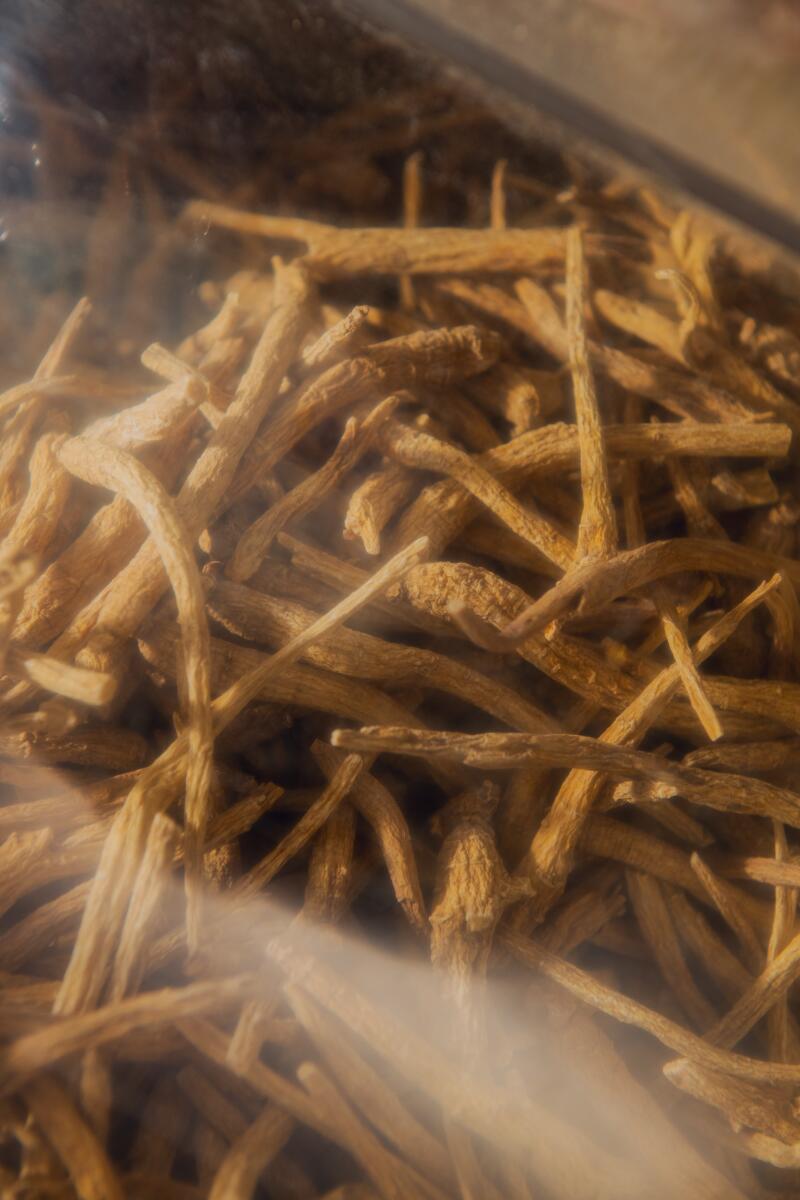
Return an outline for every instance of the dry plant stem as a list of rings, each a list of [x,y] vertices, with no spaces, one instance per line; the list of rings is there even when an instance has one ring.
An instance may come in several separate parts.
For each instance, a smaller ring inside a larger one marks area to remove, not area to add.
[[[131,1150],[131,1164],[134,1170],[146,1174],[169,1176],[176,1153],[185,1136],[189,1118],[187,1107],[172,1074],[162,1078],[152,1090],[148,1098],[147,1107]]]
[[[57,375],[47,380],[30,380],[12,387],[0,393],[0,419],[6,419],[13,412],[22,407],[30,400],[40,396],[44,397],[55,396],[67,392],[80,382],[74,375]]]
[[[764,883],[774,887],[794,887],[800,883],[800,865],[795,861],[780,861],[769,857],[717,854],[714,857],[714,866],[718,873],[726,878],[741,879]],[[749,831],[744,830],[745,838]]]
[[[1,976],[9,1009],[13,1009],[26,1007],[31,1010],[32,1020],[28,1023],[35,1027],[36,1019],[33,1012],[45,1017],[55,991],[54,982],[39,979],[31,976],[2,972]]]
[[[321,1008],[301,989],[288,985],[285,991],[293,1011],[311,1038],[339,1086],[381,1134],[396,1146],[405,1159],[438,1185],[446,1189],[452,1185],[453,1175],[452,1168],[442,1144],[405,1106],[381,1075],[364,1059],[338,1022]]]
[[[22,505],[22,499],[17,498],[6,505],[0,513],[0,538],[3,538],[12,528]]]
[[[146,992],[103,1007],[92,1012],[80,1013],[46,1025],[18,1039],[8,1046],[0,1074],[0,1086],[8,1093],[43,1070],[53,1067],[65,1058],[92,1048],[98,1049],[136,1030],[164,1026],[213,1011],[235,1007],[245,1000],[258,995],[263,987],[263,980],[257,975],[250,973],[219,980],[210,980],[179,987]]]
[[[501,417],[509,425],[512,437],[516,437],[541,423],[546,416],[554,416],[561,408],[561,393],[560,382],[555,376],[545,372],[523,371],[507,364],[497,364],[492,370],[470,382],[467,388],[470,394],[487,412]]]
[[[294,1115],[302,1123],[311,1127],[334,1141],[341,1141],[336,1128],[328,1123],[317,1105],[313,1104],[300,1089],[256,1061],[242,1072],[242,1078],[259,1094],[271,1099],[282,1109]],[[183,1033],[203,1053],[220,1066],[225,1065],[225,1038],[213,1026],[201,1021],[184,1022]]]
[[[269,783],[259,787],[252,793],[215,816],[209,823],[204,849],[205,853],[218,849],[237,839],[244,834],[267,812],[272,808],[282,794],[283,790]]]
[[[229,1142],[233,1141],[243,1133],[247,1127],[247,1119],[239,1105],[225,1095],[211,1080],[206,1072],[195,1066],[183,1067],[176,1077],[178,1085],[195,1110],[218,1132]]]
[[[747,743],[733,743],[710,747],[702,747],[689,753],[684,760],[687,765],[705,767],[712,769],[720,768],[745,773],[759,774],[797,765],[800,761],[800,738],[787,738],[773,741],[755,741]]]
[[[185,362],[158,342],[153,342],[141,354],[141,363],[155,374],[174,383],[182,383],[186,381],[187,376],[193,378],[203,393],[204,405],[220,410],[226,407],[230,397],[219,391],[207,380],[199,369]]]
[[[313,580],[317,580],[339,593],[350,591],[360,586],[370,577],[367,570],[299,540],[287,534],[280,534],[278,541],[290,553],[295,564]],[[410,628],[436,636],[452,637],[452,629],[445,620],[430,616],[393,596],[389,598],[378,597],[373,602],[373,607],[395,621],[399,620]]]
[[[307,245],[307,252],[300,261],[316,278],[327,280],[364,275],[407,275],[505,273],[522,275],[544,262],[564,260],[564,235],[562,230],[542,228],[522,230],[480,230],[445,228],[406,229],[388,228],[342,229],[296,218],[242,212],[225,206],[197,200],[190,203],[185,210],[185,218],[279,241],[299,241]]]
[[[23,674],[32,683],[46,691],[95,707],[102,706],[110,702],[117,689],[117,680],[109,674],[70,665],[44,654],[26,653],[12,647],[8,659],[8,665],[14,674]]]
[[[248,1001],[242,1008],[227,1050],[226,1060],[231,1069],[238,1073],[244,1072],[251,1062],[259,1058],[266,1037],[268,1025],[276,1007],[278,995],[274,993],[267,998],[261,998]]]
[[[140,768],[147,758],[147,744],[143,738],[130,729],[113,726],[81,725],[64,733],[26,728],[23,722],[21,731],[17,723],[8,728],[0,724],[0,753],[22,760],[34,759],[39,764],[49,763],[92,767],[105,767],[112,771],[125,772]]]
[[[354,308],[344,317],[328,329],[311,345],[303,353],[298,367],[301,378],[316,371],[325,369],[337,361],[344,358],[357,347],[369,315],[369,307],[361,305]]]
[[[503,229],[507,228],[506,211],[506,178],[508,163],[506,159],[501,159],[496,162],[492,173],[490,195],[490,229]]]
[[[540,822],[549,803],[547,775],[536,768],[523,768],[514,773],[506,785],[495,823],[497,834],[498,845],[505,860],[516,867],[520,847],[527,845]]]
[[[49,844],[49,829],[9,836],[0,849],[0,859],[4,872],[0,910],[3,914],[17,902],[47,884],[81,877],[92,871],[97,861],[100,840],[105,829],[105,822],[98,829],[96,825],[92,831],[99,834],[99,838],[80,839],[71,847],[53,849]]]
[[[242,319],[242,313],[237,292],[228,292],[218,310],[207,324],[198,329],[182,341],[177,348],[177,356],[191,363],[196,363],[220,341],[234,334]]]
[[[769,654],[769,672],[771,677],[779,679],[788,679],[800,662],[800,606],[794,585],[784,575],[781,587],[770,599],[768,605],[772,621],[773,631]]]
[[[788,824],[800,828],[800,807],[795,793],[754,778],[688,768],[655,754],[622,747],[617,742],[603,737],[595,739],[573,734],[463,734],[452,732],[435,732],[405,727],[376,726],[353,730],[341,729],[332,731],[331,744],[345,749],[371,753],[388,752],[423,757],[443,757],[485,770],[512,770],[527,765],[573,769],[577,781],[583,773],[605,773],[638,779],[656,779],[667,785],[671,793],[683,794],[695,802],[725,811],[745,811],[764,817],[779,811]],[[574,797],[574,791],[566,792],[566,782],[534,839],[534,846],[548,824],[560,834],[562,853],[568,844],[574,848],[580,835],[580,819],[591,810],[582,803],[567,808],[565,796]],[[593,798],[602,780],[592,780]],[[571,823],[566,820],[566,812],[571,814]]]
[[[685,518],[688,532],[693,536],[728,539],[724,528],[709,510],[700,495],[694,480],[686,464],[679,459],[670,459],[666,464],[676,501]]]
[[[752,976],[703,914],[682,891],[667,884],[672,915],[682,941],[690,953],[706,967],[706,974],[712,978],[719,991],[730,1005],[746,990],[752,980]]]
[[[738,1079],[774,1085],[796,1085],[800,1075],[800,1064],[777,1064],[758,1060],[717,1047],[712,1041],[694,1034],[646,1006],[605,985],[587,972],[557,957],[517,932],[505,929],[499,935],[502,942],[519,961],[542,973],[587,1005],[623,1023],[632,1025],[650,1034],[665,1046],[705,1068],[718,1071]]]
[[[181,432],[207,397],[208,389],[202,380],[188,373],[184,366],[180,380],[153,394],[140,403],[126,408],[117,413],[94,421],[83,431],[82,436],[98,440],[134,453],[139,453],[148,446],[164,441]]]
[[[447,990],[453,1001],[456,1042],[462,1046],[467,1062],[473,1057],[479,1060],[486,1050],[485,977],[495,927],[507,906],[529,893],[525,881],[509,876],[498,853],[490,817],[498,796],[490,784],[476,791],[454,798],[447,805],[453,826],[443,840],[438,858],[433,903],[430,914],[431,932],[431,962],[444,973]]]
[[[0,966],[9,970],[17,969],[27,961],[35,959],[55,937],[71,926],[77,926],[88,896],[91,884],[88,880],[79,884],[55,899],[39,906],[0,937]]]
[[[759,972],[763,958],[763,948],[756,931],[745,915],[734,902],[728,889],[724,887],[713,871],[703,860],[699,854],[694,852],[690,860],[692,868],[707,891],[712,901],[725,921],[733,931],[742,947],[748,968],[755,973]]]
[[[436,407],[437,417],[432,419],[427,413],[420,413],[414,421],[417,427],[443,440],[458,443],[469,453],[482,453],[500,445],[502,441],[494,425],[485,415],[479,406],[471,400],[464,388],[443,392],[428,400]]]
[[[402,182],[403,198],[403,224],[405,229],[413,229],[419,226],[422,207],[422,154],[418,151],[407,157],[403,165],[403,178]],[[410,311],[415,307],[415,293],[412,279],[407,275],[402,275],[399,281],[400,299],[403,308]]]
[[[95,1003],[103,986],[149,829],[156,814],[167,809],[178,793],[187,751],[187,738],[183,734],[148,768],[127,799],[104,844],[100,862],[59,997],[59,1011],[81,1011]],[[287,645],[228,688],[212,705],[216,733],[221,731],[254,699],[267,679],[280,673],[285,666],[298,659],[309,645],[343,623],[427,554],[427,539],[423,539],[390,561],[366,582]]]
[[[797,1168],[800,1163],[800,1154],[797,1148],[797,1141],[789,1146],[780,1140],[764,1134],[741,1132],[735,1139],[731,1138],[730,1145],[733,1150],[741,1154],[751,1157],[779,1168],[791,1170]]]
[[[691,1105],[696,1126],[706,1137],[710,1153],[723,1172],[749,1196],[758,1196],[766,1200],[767,1193],[753,1164],[747,1159],[763,1157],[766,1162],[771,1160],[752,1147],[753,1142],[770,1143],[772,1147],[780,1147],[783,1155],[783,1164],[787,1165],[787,1148],[784,1144],[763,1135],[732,1131],[729,1122],[709,1110],[706,1105]]]
[[[35,392],[22,402],[6,427],[0,453],[0,510],[4,507],[9,491],[12,487],[14,474],[21,462],[34,428],[45,408],[46,394]],[[92,310],[87,298],[79,300],[66,319],[35,371],[34,382],[47,382],[62,372],[64,360],[70,354]],[[63,479],[63,469],[54,464],[49,480],[55,496],[60,495],[65,501],[68,488]]]
[[[478,1197],[484,1197],[488,1200],[502,1200],[496,1188],[487,1179],[482,1170],[469,1135],[462,1127],[445,1116],[444,1124],[448,1147],[457,1177],[461,1200],[478,1200]]]
[[[55,1150],[69,1174],[80,1200],[124,1200],[123,1187],[102,1147],[79,1113],[64,1087],[52,1077],[42,1075],[27,1084],[23,1093],[25,1101],[35,1120]]]
[[[3,555],[0,559],[0,639],[0,673],[4,668],[14,624],[23,601],[25,589],[35,574],[36,564],[33,558],[16,556],[10,557]]]
[[[333,812],[314,840],[309,862],[303,910],[303,917],[314,921],[337,923],[345,916],[350,900],[350,890],[353,872],[356,829],[356,812],[349,803],[344,803]]]
[[[209,1192],[209,1200],[250,1200],[257,1186],[260,1174],[281,1151],[290,1137],[295,1125],[294,1119],[277,1108],[269,1104],[255,1120],[233,1143],[220,1164]]]
[[[3,433],[3,440],[0,444],[0,511],[4,514],[14,510],[14,506],[21,499],[21,486],[22,466],[41,415],[42,399],[35,396],[6,421]]]
[[[390,791],[365,769],[354,781],[349,798],[372,828],[381,850],[396,897],[413,928],[419,933],[427,936],[428,928],[425,906],[416,863],[411,834],[404,816]],[[321,742],[314,742],[312,753],[329,780],[344,760],[344,754]]]
[[[669,357],[684,363],[678,327],[674,320],[664,315],[655,308],[641,301],[599,287],[593,292],[592,301],[598,313],[612,325],[663,351]]]
[[[166,815],[158,814],[152,823],[138,875],[132,893],[115,958],[108,993],[109,1003],[119,1002],[126,994],[136,994],[140,987],[146,963],[146,944],[161,913],[161,907],[168,895],[172,862],[179,835],[178,827]]]
[[[381,551],[381,533],[390,520],[414,494],[416,487],[414,474],[398,463],[389,462],[379,470],[370,475],[354,490],[349,499],[344,524],[343,535],[347,540],[360,539],[367,554],[378,555]]]
[[[361,755],[350,755],[340,765],[329,783],[318,798],[308,809],[293,828],[274,850],[252,868],[237,887],[237,894],[243,898],[249,897],[263,889],[283,867],[315,834],[326,822],[349,793],[351,786],[363,769],[364,763]]]
[[[693,291],[693,297],[679,297],[679,306],[684,313],[689,306],[696,307],[696,319],[713,330],[723,329],[713,269],[713,261],[717,250],[718,234],[710,223],[701,215],[684,209],[676,215],[670,223],[669,234],[670,246]]]
[[[122,494],[137,509],[149,530],[174,590],[183,635],[186,709],[189,751],[186,785],[184,855],[186,870],[188,940],[191,954],[196,951],[200,943],[202,850],[211,804],[213,733],[211,716],[210,651],[203,587],[188,537],[173,502],[152,474],[128,454],[89,440],[74,439],[61,446],[59,457],[70,471],[91,484],[112,488]]]
[[[762,505],[775,505],[778,509],[773,509],[766,519],[772,530],[777,524],[781,541],[786,538],[787,525],[784,520],[788,514],[779,504],[780,495],[769,471],[766,467],[757,467],[735,472],[723,468],[711,476],[711,491],[709,500],[723,512],[732,509],[760,507]]]
[[[578,535],[578,556],[606,559],[617,551],[617,529],[596,392],[589,364],[584,316],[586,302],[585,269],[582,234],[579,226],[573,226],[567,233],[566,243],[567,333],[569,340],[569,356],[580,450],[583,505]]]
[[[484,281],[470,280],[454,275],[432,281],[426,293],[429,306],[434,305],[431,315],[445,321],[465,318],[474,319],[476,314],[483,323],[501,328],[505,336],[525,337],[530,335],[524,308],[502,286]]]
[[[575,550],[566,537],[542,516],[525,508],[475,459],[445,442],[396,422],[392,422],[379,438],[384,451],[403,465],[446,473],[455,479],[515,533],[561,568],[567,568],[574,562]]]
[[[683,688],[705,732],[712,741],[720,738],[724,732],[719,719],[709,699],[695,662],[685,629],[685,622],[681,620],[666,590],[659,585],[655,585],[654,592],[666,639],[676,665],[680,671]]]
[[[571,895],[537,932],[537,939],[551,952],[567,957],[581,945],[594,939],[611,922],[625,911],[626,905],[625,895],[617,888],[617,870],[612,867],[615,882],[611,889],[602,881],[574,889]]]
[[[797,889],[778,886],[775,891],[774,912],[767,953],[767,961],[771,962],[791,938],[796,918]],[[769,1043],[773,1058],[784,1062],[789,1060],[789,1016],[788,995],[784,995],[768,1013],[767,1022]],[[785,828],[781,822],[773,821],[776,862],[785,862],[789,855]]]
[[[45,433],[38,439],[31,455],[29,467],[30,483],[13,525],[0,544],[0,553],[10,557],[23,553],[31,557],[40,556],[46,551],[57,531],[70,491],[70,479],[66,472],[58,467],[57,448],[65,435],[57,433]]]
[[[718,1015],[698,987],[686,963],[660,882],[652,877],[630,870],[627,875],[629,893],[638,925],[666,984],[671,989],[692,1025],[701,1031],[714,1023]]]
[[[707,1039],[716,1045],[728,1047],[735,1046],[750,1030],[763,1015],[784,995],[800,974],[800,935],[796,935],[785,948],[769,961],[757,978],[723,1018],[707,1031]]]
[[[298,1070],[298,1077],[315,1102],[325,1113],[337,1129],[340,1139],[376,1186],[384,1200],[412,1200],[420,1194],[412,1182],[410,1175],[363,1123],[339,1090],[326,1074],[312,1063],[302,1063]]]
[[[276,535],[291,521],[314,510],[331,490],[351,471],[368,448],[381,424],[390,416],[398,401],[390,398],[377,405],[363,421],[359,422],[354,418],[349,419],[337,448],[321,469],[311,474],[300,484],[288,492],[242,533],[231,558],[226,565],[225,574],[234,581],[243,582],[251,578],[267,554]]]
[[[644,802],[643,809],[650,818],[662,826],[682,842],[698,848],[705,848],[713,843],[714,837],[703,824],[667,799],[660,799],[652,803]],[[620,785],[614,789],[613,796],[616,801]],[[633,787],[634,791],[637,785],[622,785],[623,788]]]
[[[800,1124],[793,1115],[789,1098],[755,1085],[723,1075],[686,1060],[677,1060],[664,1065],[664,1074],[676,1087],[721,1110],[734,1127],[746,1126],[774,1136],[789,1144],[800,1142]]]
[[[80,1099],[81,1107],[102,1146],[107,1144],[113,1100],[113,1088],[110,1068],[104,1056],[97,1050],[91,1049],[83,1055],[80,1071]]]

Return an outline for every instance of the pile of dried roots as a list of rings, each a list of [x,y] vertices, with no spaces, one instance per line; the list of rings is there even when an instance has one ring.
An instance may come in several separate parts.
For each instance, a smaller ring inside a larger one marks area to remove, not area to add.
[[[166,155],[153,174],[126,143],[110,161],[93,204],[51,226],[29,197],[12,211],[1,331],[15,373],[0,396],[0,1039],[3,1197],[157,1198],[630,1200],[645,1196],[730,1200],[799,1194],[800,1015],[796,1008],[800,727],[796,458],[792,442],[800,427],[800,307],[772,288],[761,260],[640,185],[537,177],[521,159],[473,175],[463,224],[434,224],[459,163],[490,152],[475,109],[450,109],[431,93],[412,125],[392,98],[332,118],[303,144],[283,147],[293,188],[276,215],[265,215],[271,183],[231,204],[197,163]],[[325,177],[361,219],[333,225],[286,214]],[[62,266],[46,287],[14,261],[15,248],[35,245]],[[400,191],[394,226],[369,227],[366,209]],[[80,140],[44,107],[62,157],[79,155]],[[172,322],[152,331],[161,296],[172,297]]]

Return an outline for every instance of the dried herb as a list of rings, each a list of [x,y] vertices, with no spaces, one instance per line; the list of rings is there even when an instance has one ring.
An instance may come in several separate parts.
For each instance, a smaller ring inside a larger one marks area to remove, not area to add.
[[[7,196],[9,271],[0,283],[5,372],[0,401],[0,1191],[8,1196],[203,1200],[378,1198],[554,1200],[765,1200],[800,1164],[797,894],[800,890],[800,623],[796,485],[800,327],[793,303],[713,225],[636,183],[609,178],[554,150],[548,161],[441,82],[355,90],[352,105],[318,112],[306,137],[296,113],[267,125],[271,151],[200,156],[206,102],[190,70],[152,93],[109,152],[106,135],[25,83],[8,84],[45,150],[28,192]],[[52,266],[49,281],[14,266],[23,242]],[[30,151],[10,115],[0,141],[15,163]],[[82,210],[59,213],[62,170]]]

